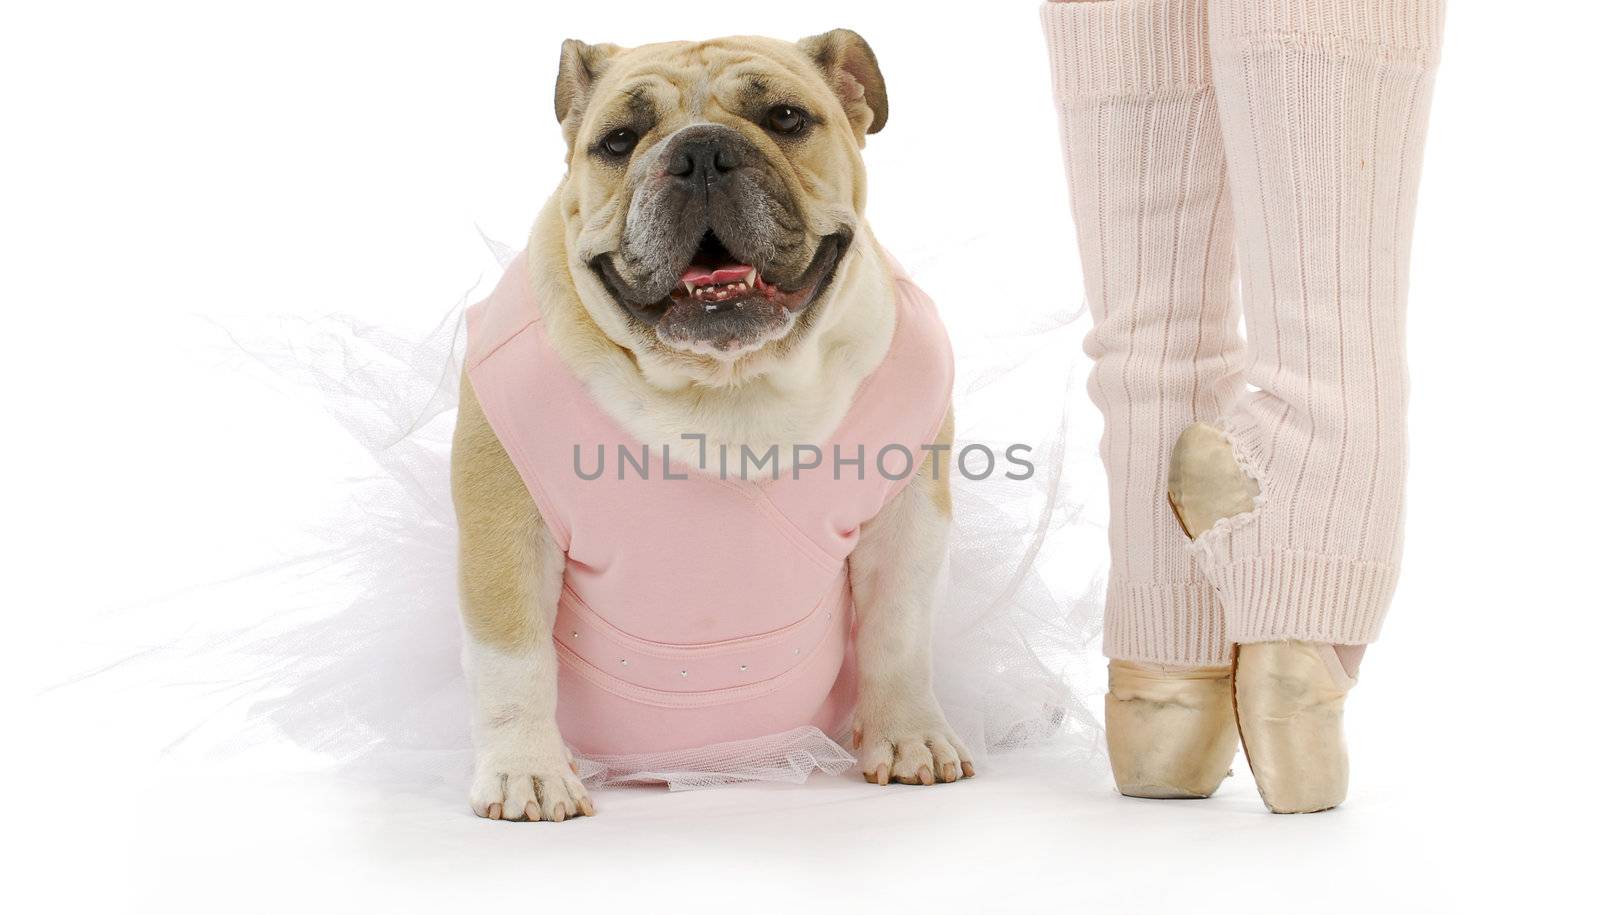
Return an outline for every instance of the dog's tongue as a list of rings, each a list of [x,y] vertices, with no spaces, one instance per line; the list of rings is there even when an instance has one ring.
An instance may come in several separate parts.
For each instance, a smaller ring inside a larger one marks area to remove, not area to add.
[[[680,277],[680,282],[687,282],[699,286],[716,285],[741,281],[747,277],[752,268],[748,265],[733,264],[714,268],[690,264]]]

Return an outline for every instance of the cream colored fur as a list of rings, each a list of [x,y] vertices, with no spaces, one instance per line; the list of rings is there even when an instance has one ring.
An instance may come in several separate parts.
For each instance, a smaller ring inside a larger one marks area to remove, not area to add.
[[[711,73],[718,53],[743,61],[756,54],[806,88],[817,108],[853,106],[829,122],[839,142],[822,148],[826,161],[799,164],[835,179],[809,183],[819,211],[849,210],[856,237],[808,331],[729,358],[669,351],[638,337],[585,264],[608,220],[585,213],[611,204],[576,163],[539,216],[527,254],[552,345],[602,406],[641,442],[677,441],[684,430],[706,434],[708,447],[747,445],[762,453],[768,446],[826,442],[842,419],[860,382],[882,361],[894,331],[894,292],[885,257],[861,215],[864,165],[855,153],[873,116],[855,98],[833,99],[828,82],[792,44],[762,39],[725,39],[707,44],[653,46],[627,52],[605,46],[590,51],[616,56],[643,55],[631,67],[665,67],[691,81],[698,66]],[[461,592],[476,760],[470,800],[474,812],[491,818],[559,820],[594,810],[576,777],[556,723],[556,662],[551,631],[565,560],[464,380],[452,465],[452,483],[461,532]],[[859,702],[854,725],[864,776],[878,783],[951,781],[973,773],[969,755],[949,727],[933,694],[931,675],[931,606],[933,582],[943,560],[951,511],[947,465],[937,480],[926,461],[915,481],[863,528],[850,568],[858,618]],[[704,89],[690,84],[681,98],[704,98]],[[598,99],[608,90],[603,79],[589,90]],[[947,419],[940,440],[951,441],[953,419]],[[567,126],[581,137],[582,124]]]

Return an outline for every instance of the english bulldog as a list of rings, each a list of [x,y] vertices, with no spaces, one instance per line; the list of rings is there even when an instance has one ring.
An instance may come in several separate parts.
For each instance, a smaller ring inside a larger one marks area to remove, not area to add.
[[[851,744],[869,783],[953,784],[975,770],[934,695],[931,665],[931,608],[952,515],[947,453],[952,437],[948,344],[929,304],[880,247],[866,220],[865,141],[888,121],[887,90],[873,51],[857,33],[837,30],[795,42],[748,36],[625,47],[563,43],[553,109],[566,141],[566,174],[538,216],[527,246],[494,294],[469,317],[469,355],[454,439],[452,485],[460,532],[460,592],[475,760],[469,804],[481,818],[556,822],[596,812],[572,760],[578,754],[649,752],[736,743],[789,727],[816,726]],[[659,467],[618,462],[589,477],[586,440],[660,444]],[[752,470],[705,458],[730,454],[766,457]]]

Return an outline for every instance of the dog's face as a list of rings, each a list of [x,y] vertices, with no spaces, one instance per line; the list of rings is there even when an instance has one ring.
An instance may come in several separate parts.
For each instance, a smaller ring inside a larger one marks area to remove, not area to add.
[[[703,380],[729,377],[728,364],[780,355],[813,329],[830,303],[833,282],[851,250],[865,204],[865,175],[859,148],[888,118],[884,84],[869,46],[853,32],[838,30],[795,43],[746,37],[623,48],[564,42],[555,106],[568,143],[568,173],[561,194],[569,268],[585,309],[606,334],[641,359]]]

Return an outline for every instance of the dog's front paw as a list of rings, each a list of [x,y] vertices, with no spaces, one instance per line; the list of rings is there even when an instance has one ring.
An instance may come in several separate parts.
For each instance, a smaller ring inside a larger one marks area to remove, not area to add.
[[[544,755],[479,758],[469,796],[472,808],[478,816],[493,819],[560,822],[575,816],[594,816],[595,808],[569,757],[564,753],[559,756]]]
[[[931,785],[937,782],[953,782],[976,774],[967,749],[949,726],[935,701],[930,699],[907,704],[893,703],[885,708],[857,708],[853,736],[862,773],[867,781],[881,785],[891,783]]]

